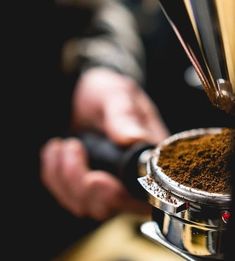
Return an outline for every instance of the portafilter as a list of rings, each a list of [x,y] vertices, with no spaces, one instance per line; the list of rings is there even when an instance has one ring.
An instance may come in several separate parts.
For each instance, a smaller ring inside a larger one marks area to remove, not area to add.
[[[152,220],[142,224],[140,228],[143,234],[150,239],[167,247],[187,260],[201,260],[212,259],[219,260],[223,259],[227,224],[231,215],[231,194],[213,193],[193,188],[180,184],[168,177],[158,165],[158,160],[162,150],[165,146],[181,139],[190,138],[194,138],[206,134],[215,134],[221,132],[221,128],[203,128],[185,131],[175,134],[166,139],[159,145],[146,144],[138,143],[128,148],[123,148],[119,147],[104,137],[93,133],[89,133],[81,134],[79,137],[84,143],[88,151],[90,162],[93,168],[107,170],[119,177],[132,195],[142,200],[148,201],[152,206]]]

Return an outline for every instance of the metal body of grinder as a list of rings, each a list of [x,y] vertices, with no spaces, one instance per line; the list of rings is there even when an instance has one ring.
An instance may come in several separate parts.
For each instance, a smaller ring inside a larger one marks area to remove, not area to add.
[[[158,166],[157,162],[162,146],[178,139],[217,132],[220,129],[200,129],[180,133],[173,136],[166,140],[156,149],[152,151],[152,155],[146,164],[146,176],[138,179],[141,184],[149,195],[149,201],[155,208],[153,211],[153,221],[142,226],[142,232],[149,237],[156,241],[161,243],[182,256],[187,260],[206,259],[223,259],[224,247],[225,242],[224,237],[226,228],[227,218],[230,217],[231,199],[231,195],[216,194],[188,188],[169,179],[161,170]],[[177,0],[173,1],[169,0],[159,0],[160,6],[192,64],[210,100],[214,105],[228,113],[235,114],[235,2],[232,0]]]
[[[176,134],[170,137],[156,147],[148,144],[138,144],[127,150],[123,150],[105,139],[92,134],[81,137],[89,151],[91,162],[95,168],[104,167],[104,162],[108,170],[119,175],[131,193],[137,196],[144,194],[153,207],[153,216],[152,221],[145,223],[141,226],[142,233],[149,238],[167,247],[187,260],[222,260],[224,255],[225,233],[231,209],[231,195],[210,193],[186,187],[173,181],[162,172],[157,163],[162,147],[178,139],[192,137],[209,133],[218,133],[222,129],[216,128],[196,129]],[[159,0],[160,5],[172,28],[175,32],[201,81],[202,85],[210,100],[213,104],[228,113],[235,114],[235,0]]]

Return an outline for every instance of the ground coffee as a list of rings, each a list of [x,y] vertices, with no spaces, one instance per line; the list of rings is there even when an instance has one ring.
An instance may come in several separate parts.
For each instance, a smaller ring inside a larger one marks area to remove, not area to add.
[[[166,146],[162,149],[158,163],[159,166],[163,169],[164,173],[179,183],[189,187],[215,193],[231,193],[231,169],[232,159],[235,160],[234,156],[235,154],[235,129],[224,128],[220,134],[208,134],[194,138],[182,139],[172,143]]]

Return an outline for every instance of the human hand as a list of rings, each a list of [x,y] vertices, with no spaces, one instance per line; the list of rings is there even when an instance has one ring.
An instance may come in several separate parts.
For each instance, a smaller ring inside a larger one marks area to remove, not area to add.
[[[144,92],[138,87],[134,81],[127,77],[119,74],[107,69],[98,68],[87,71],[78,82],[75,90],[73,104],[73,127],[76,131],[80,129],[88,128],[97,129],[103,132],[113,141],[120,145],[129,145],[138,141],[143,141],[153,143],[157,143],[168,136],[168,132],[158,113],[156,108]],[[42,151],[42,179],[45,185],[60,203],[63,206],[77,216],[88,216],[98,219],[105,219],[120,211],[129,211],[137,213],[142,213],[150,210],[149,205],[139,201],[133,198],[119,180],[115,178],[108,172],[90,170],[88,166],[86,152],[80,141],[76,139],[60,140],[62,139],[53,139],[46,145]]]
[[[83,146],[79,140],[74,138],[64,139],[55,138],[50,140],[43,148],[41,154],[42,163],[41,176],[44,183],[49,190],[61,205],[76,216],[81,217],[88,216],[98,220],[103,220],[119,212],[125,211],[135,213],[144,214],[149,213],[150,209],[149,205],[133,198],[119,180],[107,172],[99,170],[93,170],[89,169],[88,165],[86,152]]]
[[[170,135],[167,128],[162,120],[157,108],[143,90],[139,87],[135,81],[128,77],[117,73],[108,69],[102,68],[95,68],[87,71],[78,82],[74,93],[73,110],[73,125],[75,130],[83,128],[91,129],[97,129],[103,132],[110,139],[120,145],[128,145],[138,141],[144,141],[152,143],[158,143]]]

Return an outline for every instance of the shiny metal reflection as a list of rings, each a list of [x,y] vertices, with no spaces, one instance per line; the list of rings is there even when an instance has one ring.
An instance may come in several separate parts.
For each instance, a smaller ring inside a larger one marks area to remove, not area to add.
[[[235,24],[235,0],[177,0],[173,1],[167,0],[159,0],[161,7],[193,65],[197,73],[208,96],[213,104],[225,111],[229,113],[235,113],[235,32],[234,28]]]
[[[194,129],[177,133],[164,140],[158,147],[148,152],[149,159],[145,163],[146,171],[145,176],[138,178],[138,180],[147,193],[149,202],[153,207],[153,220],[157,225],[161,235],[163,236],[164,244],[177,253],[180,251],[194,258],[206,258],[215,260],[219,260],[223,259],[224,248],[225,244],[224,238],[227,225],[223,217],[223,212],[229,215],[231,206],[231,194],[210,193],[206,191],[187,187],[176,182],[166,175],[158,165],[158,160],[163,147],[180,139],[191,138],[207,134],[215,134],[221,132],[222,128],[202,128],[200,129]],[[159,241],[158,234],[154,237]],[[157,230],[155,233],[159,234]]]

